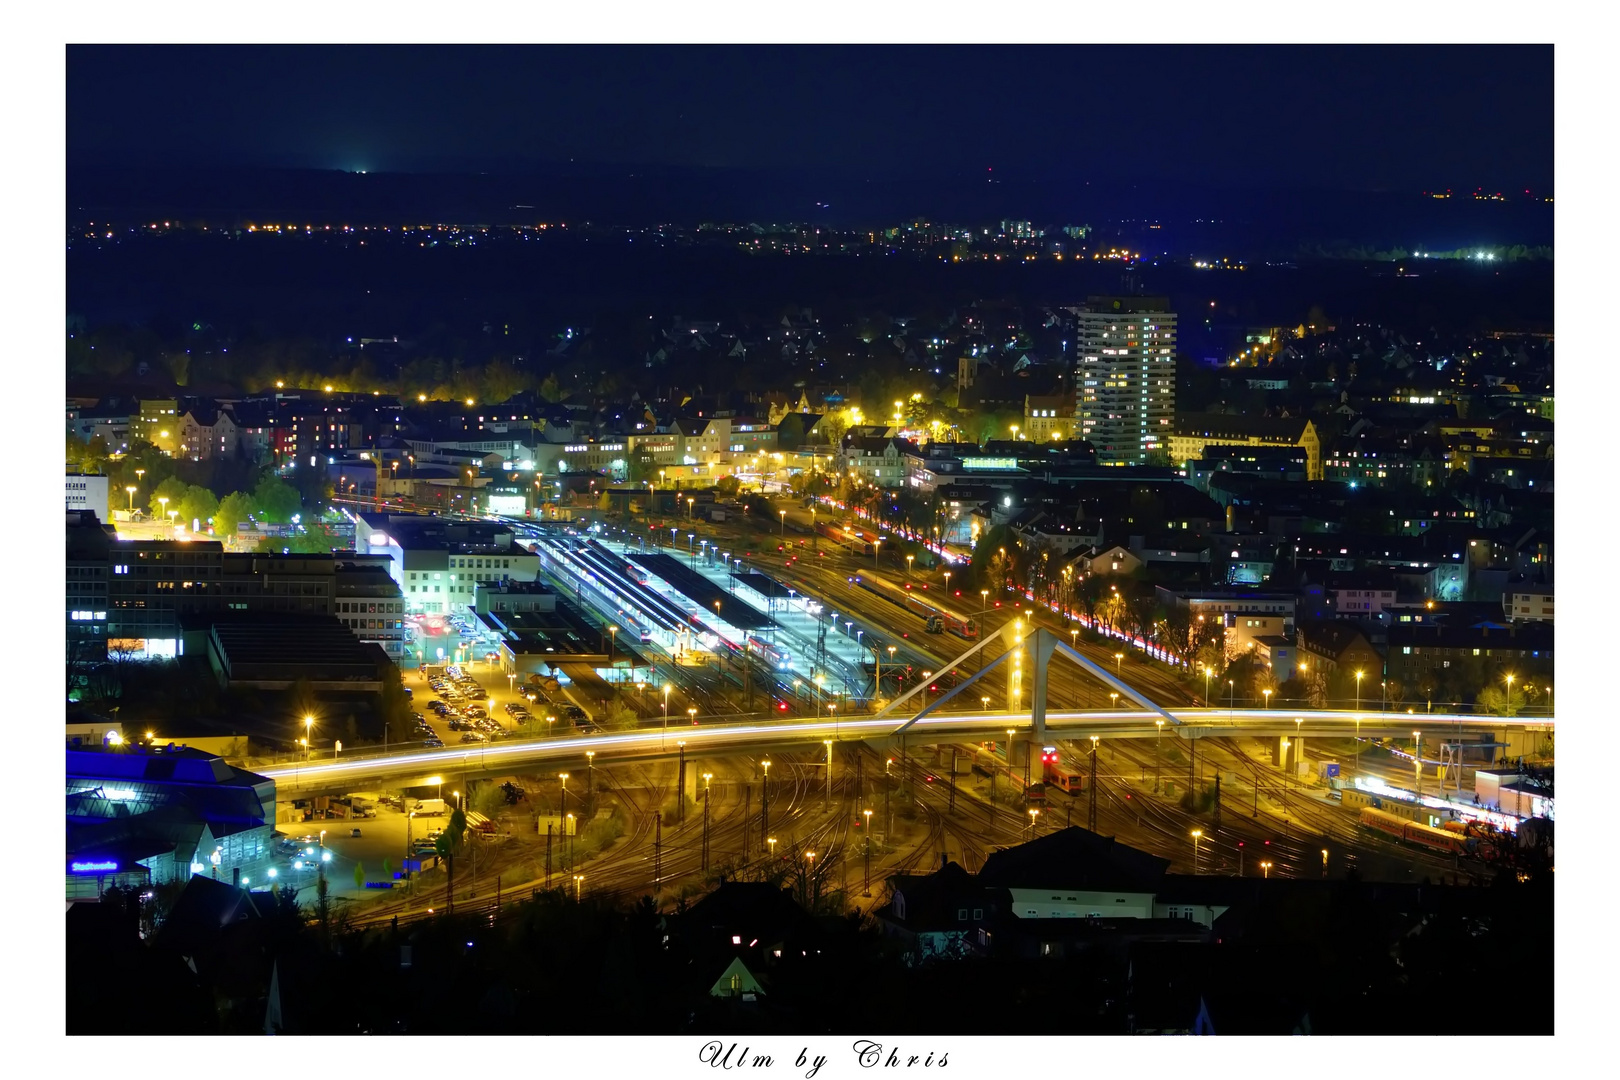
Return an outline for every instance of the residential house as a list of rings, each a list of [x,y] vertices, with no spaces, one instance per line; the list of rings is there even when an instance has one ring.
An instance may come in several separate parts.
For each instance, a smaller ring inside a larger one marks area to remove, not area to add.
[[[208,404],[196,403],[187,408],[179,418],[180,456],[193,461],[205,461],[217,458],[232,458],[236,456],[240,440],[239,429],[229,411]]]
[[[1370,675],[1384,670],[1384,658],[1357,626],[1346,621],[1336,620],[1329,621],[1301,620],[1298,630],[1299,663],[1310,665],[1310,669],[1330,675],[1342,671],[1346,672],[1365,671]]]
[[[896,437],[877,437],[845,436],[837,460],[839,470],[857,482],[868,482],[882,488],[897,488],[904,485],[906,478],[905,454],[915,451],[915,443]]]
[[[1503,606],[1508,618],[1515,622],[1554,621],[1554,603],[1553,590],[1549,587],[1534,588],[1516,587],[1504,593]]]

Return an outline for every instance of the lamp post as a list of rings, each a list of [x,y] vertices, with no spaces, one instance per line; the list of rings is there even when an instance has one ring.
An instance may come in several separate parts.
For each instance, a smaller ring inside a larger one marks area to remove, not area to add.
[[[774,837],[767,838],[767,842],[769,849],[769,855],[772,860],[774,860],[774,846],[777,841]]]
[[[1229,714],[1235,710],[1235,680],[1227,680],[1229,687]]]
[[[587,751],[588,767],[588,778],[587,799],[592,798],[594,791],[594,761],[595,751]]]
[[[785,522],[786,510],[779,510],[780,526],[779,535],[785,538]]]
[[[1162,762],[1160,751],[1162,739],[1163,719],[1156,719],[1155,760],[1155,794],[1159,793]]]
[[[826,751],[826,769],[827,773],[826,782],[826,801],[829,806],[830,802],[832,783],[832,740],[823,740]]]
[[[1100,737],[1096,735],[1091,735],[1090,771],[1087,785],[1089,790],[1088,815],[1088,829],[1095,833],[1096,827],[1097,770],[1097,753]]]
[[[1191,836],[1193,841],[1195,861],[1194,862],[1194,876],[1197,876],[1199,872],[1199,841],[1202,835],[1202,829],[1195,829],[1191,831]]]
[[[1209,687],[1212,674],[1212,669],[1207,665],[1205,665],[1203,671],[1206,682],[1206,692],[1204,700],[1205,707],[1208,708],[1210,703],[1209,698],[1210,692]]]
[[[1116,665],[1116,676],[1122,676],[1122,667],[1123,653],[1115,653]]]
[[[1030,818],[1030,826],[1029,826],[1031,837],[1033,835],[1037,819],[1040,813],[1039,809],[1032,808],[1027,811]]]
[[[1325,848],[1321,849],[1322,863],[1322,876],[1325,880],[1328,875],[1328,866],[1329,850]]]
[[[1421,800],[1422,763],[1421,750],[1421,731],[1413,731],[1414,744],[1413,755],[1414,762],[1416,795]]]
[[[668,703],[669,695],[672,689],[672,685],[667,682],[663,690],[664,734],[661,738],[661,749],[664,749],[664,740],[667,739],[668,717]]]
[[[1269,879],[1269,871],[1272,866],[1272,862],[1268,861],[1262,861],[1260,865],[1261,865],[1263,872],[1264,879]]]
[[[865,876],[864,895],[870,897],[870,859],[871,851],[870,824],[873,811],[866,808],[863,812],[865,820],[864,875]]]
[[[1111,708],[1116,709],[1118,708],[1117,702],[1119,695],[1117,692],[1110,692],[1111,704]]]
[[[688,707],[687,712],[692,721],[693,726],[696,726],[696,715],[698,711],[696,707]]]
[[[1361,670],[1355,671],[1356,689],[1356,700],[1355,707],[1357,712],[1359,712],[1360,703],[1361,683],[1365,673]]]
[[[1261,690],[1265,704],[1265,708],[1269,709],[1269,699],[1273,691],[1268,688]]]
[[[771,762],[767,759],[761,761],[762,771],[761,816],[761,834],[767,834],[769,821],[768,810],[768,776]],[[772,851],[774,855],[774,840],[771,840]]]
[[[128,509],[132,514],[133,508],[133,495],[137,489],[134,485],[125,487],[128,495],[129,503]]]
[[[704,782],[704,802],[702,848],[702,866],[704,870],[708,870],[709,855],[710,788],[710,783],[713,774],[705,771],[702,775]]]

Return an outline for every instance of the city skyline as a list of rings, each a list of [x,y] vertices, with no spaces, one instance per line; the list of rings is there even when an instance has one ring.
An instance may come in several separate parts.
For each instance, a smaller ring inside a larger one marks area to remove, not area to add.
[[[662,1076],[740,1066],[826,1077],[982,1069],[1023,1039],[1103,1034],[1545,1035],[1568,1024],[1554,900],[1556,703],[1583,754],[1588,593],[1571,587],[1557,634],[1557,346],[1584,358],[1567,289],[1592,277],[1557,244],[1586,213],[1565,82],[1578,53],[1550,44],[1219,44],[1228,23],[1263,40],[1293,16],[1262,11],[1068,14],[1029,34],[1085,44],[576,44],[571,13],[533,44],[516,18],[496,45],[71,44],[56,53],[62,210],[43,214],[64,267],[63,314],[43,346],[64,365],[66,564],[40,614],[63,616],[66,750],[65,947],[49,947],[70,1034],[490,1034],[659,1037],[623,1060]],[[908,39],[921,12],[771,12],[782,38]],[[650,41],[739,34],[735,12],[614,13]],[[365,41],[368,12],[254,14],[253,40],[326,30]],[[1455,987],[1487,985],[1506,955],[1528,989],[1504,1009],[1456,1009]],[[1566,776],[1566,868],[1587,861],[1585,777]],[[1602,514],[1581,443],[1565,443],[1565,496]],[[1368,34],[1416,39],[1448,17],[1361,12]],[[1603,395],[1582,373],[1565,398],[1570,438]],[[1043,25],[1014,0],[973,36]],[[1097,44],[1147,34],[1210,43]]]

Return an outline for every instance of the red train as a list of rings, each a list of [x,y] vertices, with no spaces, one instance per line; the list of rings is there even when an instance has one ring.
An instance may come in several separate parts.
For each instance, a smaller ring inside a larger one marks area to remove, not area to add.
[[[1362,810],[1360,822],[1362,826],[1414,845],[1457,855],[1472,854],[1476,846],[1476,839],[1444,828],[1437,828],[1407,820],[1382,810],[1370,807]]]

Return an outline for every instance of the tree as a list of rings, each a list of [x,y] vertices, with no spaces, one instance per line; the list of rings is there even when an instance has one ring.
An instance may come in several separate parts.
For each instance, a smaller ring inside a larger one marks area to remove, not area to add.
[[[353,875],[356,889],[363,889],[366,881],[364,866],[363,862],[357,861],[355,866]]]
[[[1518,686],[1510,686],[1506,689],[1491,685],[1480,691],[1477,697],[1477,704],[1495,715],[1506,717],[1516,716],[1525,704],[1525,695]]]
[[[1177,659],[1190,665],[1194,665],[1206,648],[1219,636],[1223,635],[1223,629],[1218,622],[1198,616],[1189,608],[1177,606],[1164,612],[1159,624],[1163,628],[1158,642]]]
[[[188,485],[177,477],[170,475],[154,488],[149,499],[149,509],[154,516],[162,517],[167,509],[179,510],[188,490]]]
[[[236,533],[238,524],[251,518],[255,510],[252,497],[242,491],[233,491],[218,503],[213,515],[216,535],[229,535]]]
[[[638,713],[620,704],[601,719],[603,727],[610,730],[627,730],[636,728],[639,723]]]
[[[538,387],[538,394],[543,400],[549,403],[555,403],[561,400],[563,395],[555,374],[548,374]]]
[[[218,502],[211,491],[198,485],[189,485],[180,502],[180,518],[182,522],[196,521],[200,528],[205,529],[218,512]]]
[[[402,680],[396,667],[389,665],[383,676],[379,702],[382,719],[387,729],[387,739],[398,744],[409,740],[413,729],[411,702],[405,695]]]
[[[267,521],[279,524],[289,523],[293,517],[300,513],[301,503],[297,490],[277,477],[268,476],[255,487],[254,502],[258,513]]]

